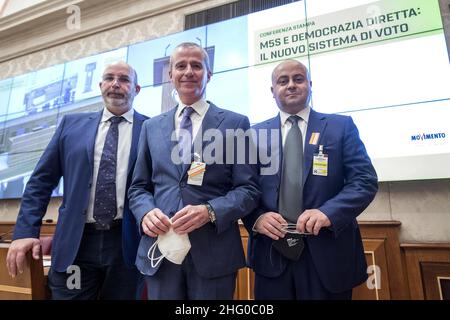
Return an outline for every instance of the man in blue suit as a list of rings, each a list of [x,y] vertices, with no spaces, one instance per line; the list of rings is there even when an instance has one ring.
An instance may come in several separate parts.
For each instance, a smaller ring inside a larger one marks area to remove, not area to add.
[[[100,87],[105,106],[101,112],[72,114],[64,116],[52,139],[44,152],[31,177],[24,192],[11,246],[7,256],[7,266],[10,274],[14,276],[23,270],[25,253],[31,250],[34,258],[39,258],[40,250],[39,236],[42,219],[46,212],[52,190],[57,186],[60,178],[64,178],[64,193],[52,246],[52,263],[49,275],[49,285],[54,299],[136,299],[142,278],[134,265],[139,237],[139,231],[135,220],[129,209],[126,193],[130,183],[136,157],[138,140],[142,124],[148,118],[132,110],[133,99],[140,91],[136,73],[132,67],[122,61],[105,67]],[[115,143],[117,154],[114,158],[116,164],[110,178],[116,192],[111,192],[103,208],[108,207],[110,219],[107,223],[100,222],[96,200],[100,195],[95,191],[105,188],[99,168],[103,162],[106,166],[112,161],[111,154],[105,160],[106,144],[114,119],[118,119]]]
[[[237,152],[230,156],[230,146],[236,139],[222,140],[226,135],[226,130],[249,130],[249,120],[245,116],[222,109],[205,100],[205,90],[212,74],[207,53],[203,48],[194,43],[182,43],[175,48],[170,60],[169,76],[177,91],[180,102],[177,107],[144,123],[140,140],[138,156],[131,186],[129,191],[130,207],[141,227],[142,236],[136,261],[137,268],[145,275],[149,299],[233,299],[237,270],[246,264],[238,224],[238,220],[256,208],[259,198],[256,166],[236,162]],[[158,238],[157,248],[166,256],[158,263],[153,260],[157,255],[151,249]],[[209,132],[215,134],[215,139],[207,138]],[[188,157],[177,157],[180,150]],[[181,142],[187,136],[187,145]],[[162,250],[164,241],[164,248],[172,246],[169,250]],[[195,137],[192,145],[191,137]],[[176,252],[176,256],[168,255]],[[168,240],[162,240],[165,235]]]
[[[260,165],[260,183],[262,194],[260,207],[245,218],[244,222],[249,232],[248,261],[255,274],[255,299],[351,299],[352,288],[364,282],[367,278],[366,265],[361,237],[356,218],[372,201],[377,191],[377,176],[351,117],[314,112],[309,105],[312,84],[306,66],[295,60],[287,60],[277,65],[272,74],[272,93],[280,111],[278,116],[258,124],[254,128],[259,133],[266,130],[268,137],[257,141],[258,151],[263,153],[272,150],[271,162]],[[291,149],[297,149],[297,154],[288,166]],[[287,214],[294,207],[293,218]],[[271,145],[271,141],[277,141],[276,145]]]

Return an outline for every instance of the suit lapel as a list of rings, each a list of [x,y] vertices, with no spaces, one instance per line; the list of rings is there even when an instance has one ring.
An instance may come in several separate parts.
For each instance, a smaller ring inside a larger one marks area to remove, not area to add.
[[[311,109],[308,122],[304,151],[304,161],[303,184],[304,184],[309,173],[313,162],[313,157],[314,153],[318,151],[318,146],[323,137],[324,132],[327,124],[326,117],[322,114],[318,113]],[[309,142],[311,138],[312,133],[320,133],[318,144],[310,144]]]
[[[222,110],[213,104],[214,103],[209,102],[209,107],[206,113],[202,122],[201,129],[201,135],[197,134],[195,141],[198,141],[198,139],[202,139],[206,131],[210,129],[217,129],[223,120],[224,119],[223,110]],[[209,142],[207,141],[203,141],[202,144],[202,149],[204,149]],[[200,134],[200,129],[199,132]]]
[[[276,151],[278,154],[278,168],[276,176],[277,180],[279,186],[281,178],[282,163],[283,159],[282,140],[281,126],[281,122],[279,114],[277,116],[271,119],[267,120],[265,129],[269,130],[268,135],[267,134],[268,140],[267,145],[269,150],[273,149],[272,148],[271,142],[272,142],[271,136],[271,132],[270,130],[276,130],[278,133],[278,144],[274,147],[278,149]]]
[[[131,146],[128,165],[128,174],[130,174],[137,156],[137,152],[139,137],[143,122],[147,119],[140,114],[135,111],[134,113],[133,120],[132,135]]]
[[[85,131],[86,139],[86,150],[89,163],[89,168],[91,171],[91,177],[94,165],[94,159],[93,161],[94,156],[95,142],[96,136],[103,112],[103,109],[102,111],[92,114],[88,117],[88,124],[86,127],[86,133]]]
[[[176,106],[170,110],[162,115],[161,124],[161,136],[162,140],[166,145],[166,147],[171,153],[174,148],[178,148],[176,139],[172,141],[172,135],[175,131],[175,114],[178,106]],[[181,175],[181,165],[176,165],[177,169]]]

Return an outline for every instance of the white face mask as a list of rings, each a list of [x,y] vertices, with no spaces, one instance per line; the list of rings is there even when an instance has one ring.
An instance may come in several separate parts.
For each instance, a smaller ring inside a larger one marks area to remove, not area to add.
[[[150,248],[147,255],[153,269],[161,262],[164,257],[172,263],[180,265],[185,258],[191,247],[191,243],[187,234],[180,235],[174,232],[172,227],[166,234],[159,235],[157,240]],[[161,256],[155,257],[156,246],[158,246],[159,251],[161,252]]]

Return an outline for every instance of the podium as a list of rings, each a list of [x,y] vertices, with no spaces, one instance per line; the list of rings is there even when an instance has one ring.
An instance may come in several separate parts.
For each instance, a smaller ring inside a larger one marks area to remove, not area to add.
[[[9,247],[9,243],[0,243],[0,300],[41,300],[46,299],[46,280],[44,274],[43,260],[41,255],[39,260],[32,259],[31,252],[27,253],[26,258],[27,262],[22,274],[18,273],[16,277],[12,278],[8,273],[6,266],[6,258]]]

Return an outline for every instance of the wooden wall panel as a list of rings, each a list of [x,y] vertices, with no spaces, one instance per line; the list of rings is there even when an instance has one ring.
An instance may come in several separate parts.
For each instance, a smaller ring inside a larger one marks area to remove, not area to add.
[[[254,300],[254,274],[252,270],[246,267],[240,269],[238,273],[237,280],[236,289],[234,297],[238,300]],[[247,257],[248,234],[244,226],[240,223],[240,230],[245,256]]]
[[[420,300],[430,300],[449,299],[450,275],[450,244],[446,243],[426,244],[417,244],[407,243],[401,245],[405,256],[406,267],[408,278],[411,299]]]
[[[450,299],[450,244],[400,244],[398,237],[401,223],[397,221],[359,221],[366,258],[368,266],[374,265],[380,267],[369,269],[369,278],[367,282],[354,289],[353,299],[358,300],[416,299]],[[249,268],[243,268],[238,272],[235,299],[248,300],[254,299],[253,293],[254,287],[254,274]],[[43,223],[41,236],[51,236],[54,232],[56,224],[52,222]],[[0,222],[0,235],[12,230],[14,226],[13,222]],[[245,253],[247,253],[248,234],[241,223],[240,228]],[[18,299],[31,297],[28,291],[23,293],[19,292],[14,293],[14,297]],[[0,264],[4,265],[4,256],[0,260]],[[9,234],[3,238],[10,238],[12,234]],[[0,298],[5,294],[0,292]]]
[[[1,238],[6,239],[11,239],[12,237],[13,232],[15,224],[15,222],[9,222],[11,221],[6,222],[2,221],[4,222],[0,222],[0,236],[5,235]],[[55,230],[56,224],[57,223],[52,220],[47,221],[49,222],[43,222],[42,226],[41,227],[41,236],[51,236],[53,235]]]
[[[389,274],[387,264],[387,256],[385,248],[385,239],[364,239],[363,241],[368,270],[369,277],[367,281],[359,286],[353,289],[353,300],[390,300],[391,296],[390,295]]]
[[[398,236],[400,226],[400,222],[396,221],[380,221],[376,222],[368,221],[359,221],[366,258],[368,266],[378,266],[380,269],[372,267],[367,270],[370,271],[368,282],[364,283],[353,290],[353,300],[378,300],[401,299],[408,299],[409,297],[406,274],[402,263],[400,247]],[[253,299],[253,289],[254,275],[252,271],[247,268],[244,268],[239,271],[235,296],[236,298],[245,300],[249,299]],[[247,255],[247,248],[248,234],[243,225],[240,225],[244,249]]]
[[[358,221],[364,245],[365,251],[367,251],[366,243],[369,243],[368,240],[382,240],[384,245],[385,253],[386,268],[387,272],[381,272],[382,279],[388,278],[389,296],[383,289],[383,281],[379,297],[381,299],[384,299],[381,297],[390,297],[387,299],[400,300],[409,299],[408,284],[406,273],[402,259],[400,245],[398,236],[401,224],[399,221]],[[369,260],[367,265],[371,264]]]
[[[450,300],[450,263],[421,262],[422,279],[424,285],[425,299],[428,300]]]
[[[27,300],[40,300],[46,298],[46,285],[42,258],[38,260],[32,259],[30,251],[27,255],[27,263],[22,274],[18,274],[15,278],[10,277],[7,270],[5,262],[9,245],[4,243],[0,245],[0,299],[2,300],[6,299]]]

